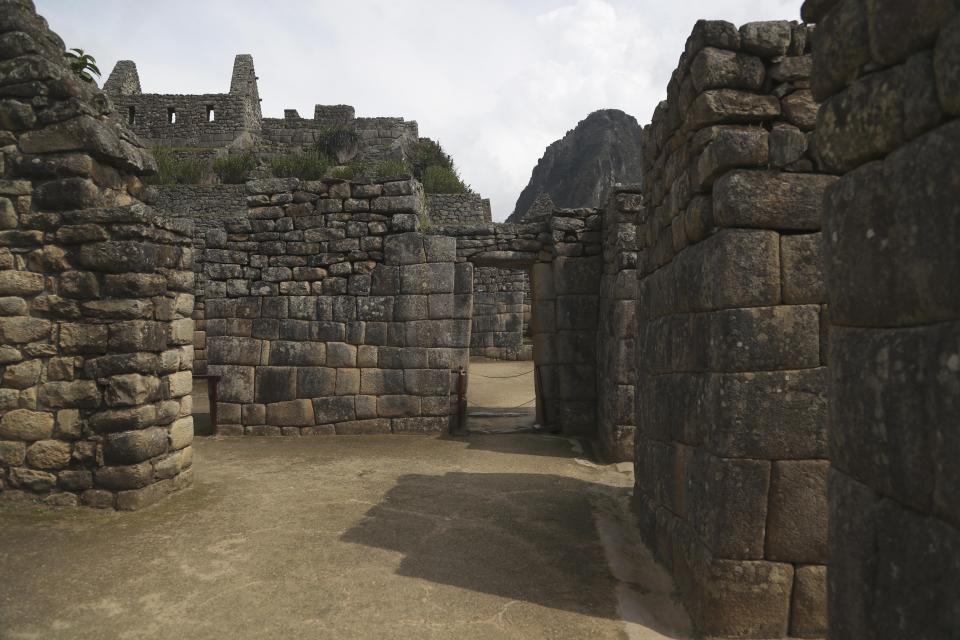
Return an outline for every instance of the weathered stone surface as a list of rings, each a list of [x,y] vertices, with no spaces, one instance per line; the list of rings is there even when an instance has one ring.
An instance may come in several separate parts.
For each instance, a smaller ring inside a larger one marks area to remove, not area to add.
[[[960,16],[950,21],[941,31],[937,39],[933,60],[936,82],[936,88],[942,110],[952,115],[960,115]]]
[[[707,563],[706,572],[696,577],[700,591],[697,618],[701,621],[704,634],[722,637],[742,637],[773,638],[786,636],[789,624],[790,602],[794,570],[791,565],[761,561],[715,560]]]
[[[932,47],[942,26],[956,14],[957,6],[949,0],[920,0],[909,7],[893,0],[866,0],[865,5],[872,58],[876,62],[883,65],[891,65],[902,61],[910,54],[921,49],[927,49]]]
[[[735,123],[752,123],[771,119],[780,115],[780,102],[773,96],[767,96],[730,89],[706,90],[695,99],[689,110],[687,122],[690,127],[695,129],[714,124]]]
[[[30,445],[26,451],[26,460],[29,465],[35,468],[49,470],[61,469],[66,467],[70,463],[71,455],[71,448],[69,443],[56,440],[41,440]]]
[[[806,460],[802,461],[779,461],[774,463],[770,492],[770,508],[767,526],[766,557],[772,560],[798,563],[821,564],[827,561],[827,474],[829,467],[829,461]]]
[[[770,228],[774,229],[815,231],[820,230],[823,194],[828,186],[838,180],[833,176],[785,173],[766,171],[751,171],[737,170],[726,174],[715,183],[713,195],[713,218],[719,226]]]
[[[698,93],[710,89],[740,89],[756,91],[762,86],[765,74],[764,64],[759,58],[750,55],[712,47],[705,47],[694,57],[690,70],[693,83]]]
[[[819,305],[796,305],[723,310],[704,313],[679,314],[653,320],[641,328],[639,349],[645,356],[648,369],[653,373],[705,371],[727,372],[809,368],[819,366]]]
[[[814,234],[786,235],[780,237],[781,276],[783,301],[790,304],[826,303],[826,297],[824,282],[822,244],[823,240],[820,233]]]
[[[819,100],[824,100],[839,91],[855,78],[861,66],[869,62],[871,58],[867,19],[861,0],[840,0],[817,24],[813,54],[813,67],[811,75],[811,87],[814,97]]]
[[[120,466],[103,466],[94,470],[94,480],[96,486],[114,490],[136,489],[150,484],[153,480],[153,467],[148,461],[136,465]]]
[[[741,48],[746,51],[767,57],[781,56],[786,54],[791,42],[792,25],[787,21],[768,21],[764,22],[753,22],[742,25],[739,30]]]
[[[954,122],[937,128],[892,154],[882,163],[869,163],[845,175],[841,181],[827,191],[827,205],[824,218],[827,289],[834,322],[842,324],[894,326],[957,318],[960,313],[960,282],[957,278],[936,277],[935,273],[956,273],[960,268],[960,256],[955,249],[960,231],[954,223],[960,209],[957,199],[937,185],[952,184],[958,179],[958,167],[941,160],[960,152],[960,123]],[[923,210],[924,215],[909,214]],[[895,263],[899,268],[887,268]]]
[[[354,420],[356,416],[354,396],[336,396],[334,397],[314,398],[312,411],[316,419],[315,424],[339,423]],[[272,423],[268,417],[268,423]]]
[[[279,426],[310,426],[316,424],[314,417],[314,407],[310,400],[303,399],[270,404],[266,405],[266,420],[268,425]],[[321,418],[321,423],[330,421]]]
[[[790,635],[801,638],[821,638],[827,636],[828,626],[827,603],[827,567],[822,565],[796,566],[791,606]]]
[[[35,441],[49,439],[53,432],[54,418],[52,413],[32,411],[25,409],[15,409],[4,414],[0,421],[0,438],[7,440]]]
[[[24,468],[14,468],[10,470],[10,481],[13,486],[22,488],[37,493],[46,493],[52,491],[56,484],[56,476],[47,472]]]
[[[716,126],[704,129],[698,132],[692,141],[695,147],[704,147],[702,151],[693,164],[690,178],[692,189],[700,191],[713,184],[716,178],[732,168],[745,167],[760,167],[767,164],[769,148],[768,135],[765,129],[758,127],[726,126]]]
[[[133,464],[152,458],[166,451],[168,438],[166,429],[160,428],[152,428],[136,431],[131,431],[109,434],[104,443],[104,459],[107,464]]]

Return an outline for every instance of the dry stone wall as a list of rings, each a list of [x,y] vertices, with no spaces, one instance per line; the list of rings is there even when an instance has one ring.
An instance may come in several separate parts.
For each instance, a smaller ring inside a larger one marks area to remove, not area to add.
[[[91,84],[80,81],[64,63],[64,44],[38,16],[30,0],[3,0],[0,8],[0,317],[0,500],[42,500],[48,504],[137,509],[191,483],[193,430],[191,392],[193,283],[190,223],[159,216],[139,201],[146,189],[139,176],[154,171],[154,160],[135,135],[109,120],[109,100]]]
[[[636,509],[648,540],[671,569],[695,623],[706,636],[767,638],[824,636],[826,629],[827,502],[827,379],[820,223],[823,192],[836,178],[818,173],[809,149],[818,109],[809,89],[811,28],[788,22],[750,23],[737,29],[731,23],[698,21],[651,124],[644,129],[644,210],[638,214]]]
[[[227,147],[246,134],[258,133],[261,129],[260,108],[252,56],[243,53],[235,59],[230,93],[192,95],[170,94],[142,94],[135,64],[131,61],[120,61],[104,85],[104,90],[114,103],[114,118],[156,146],[181,147]]]
[[[826,285],[829,302],[830,418],[830,504],[829,583],[830,637],[838,639],[949,638],[960,630],[960,432],[960,68],[960,16],[955,2],[935,0],[917,3],[832,1],[806,2],[803,17],[815,23],[812,87],[815,97],[824,101],[817,125],[817,147],[824,169],[843,175],[826,193],[824,215]]]
[[[524,337],[529,335],[531,312],[529,277],[527,271],[522,269],[505,269],[494,267],[476,267],[474,273],[474,301],[471,342],[471,355],[501,360],[532,360],[532,343],[525,343]]]
[[[548,216],[516,224],[453,225],[432,227],[429,233],[457,238],[457,261],[472,262],[477,268],[530,269],[532,301],[531,326],[537,390],[537,418],[539,423],[557,428],[569,435],[592,437],[596,434],[596,408],[597,396],[596,341],[602,260],[601,211],[594,209],[558,209]]]
[[[224,229],[208,231],[202,259],[205,278],[206,352],[209,374],[220,376],[217,433],[224,435],[302,435],[446,432],[451,414],[451,371],[468,365],[473,269],[469,263],[455,264],[456,244],[452,238],[425,236],[417,232],[424,205],[421,185],[411,180],[381,183],[353,183],[341,181],[301,182],[293,178],[248,182],[248,216],[224,222]]]
[[[458,224],[477,224],[490,223],[492,219],[491,207],[489,199],[482,198],[477,194],[427,194],[427,207],[429,218],[433,223],[443,225]]]
[[[597,428],[599,446],[603,457],[612,461],[627,461],[633,459],[636,418],[635,401],[636,370],[635,366],[637,271],[636,217],[643,209],[643,199],[640,186],[620,186],[610,189],[602,215],[603,271],[600,284],[599,319],[597,338],[598,399]]]

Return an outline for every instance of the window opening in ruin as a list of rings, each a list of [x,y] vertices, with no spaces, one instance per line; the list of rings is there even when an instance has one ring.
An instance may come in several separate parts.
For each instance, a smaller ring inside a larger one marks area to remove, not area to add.
[[[177,110],[173,107],[169,107],[167,113],[168,124],[176,124],[177,120]]]
[[[135,124],[135,107],[131,105],[128,109],[128,116],[127,118],[128,124],[132,125]]]
[[[206,110],[207,118],[207,122],[215,122],[215,110],[213,105],[207,105]]]

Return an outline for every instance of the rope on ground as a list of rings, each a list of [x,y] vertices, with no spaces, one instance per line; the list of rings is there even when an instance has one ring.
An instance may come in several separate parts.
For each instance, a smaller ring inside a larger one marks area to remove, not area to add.
[[[498,411],[521,408],[525,407],[536,401],[536,397],[534,397],[529,400],[519,405],[511,407],[481,407],[467,404],[469,409],[474,409],[488,411]]]
[[[482,378],[493,379],[506,379],[519,377],[533,373],[533,368],[531,370],[518,374],[503,376],[490,376],[477,373],[467,373],[469,375]]]

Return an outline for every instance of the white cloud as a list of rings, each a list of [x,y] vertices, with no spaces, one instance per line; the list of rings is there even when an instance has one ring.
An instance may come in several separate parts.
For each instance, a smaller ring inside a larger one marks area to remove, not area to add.
[[[679,2],[652,0],[310,0],[264,3],[257,0],[167,0],[159,2],[120,0],[36,0],[39,10],[70,46],[81,46],[96,56],[106,75],[117,59],[135,59],[145,91],[173,94],[226,91],[234,53],[254,54],[265,115],[279,116],[284,108],[296,108],[308,118],[315,104],[352,103],[360,115],[400,116],[419,121],[421,134],[439,139],[457,162],[466,181],[492,200],[495,219],[507,217],[544,148],[596,108],[620,108],[645,123],[659,100],[696,18],[723,18],[738,24],[750,20],[797,18],[800,0],[699,0]]]

